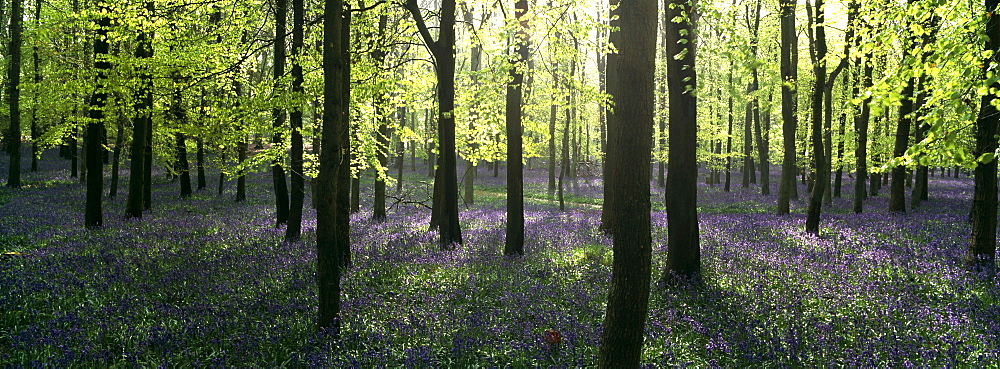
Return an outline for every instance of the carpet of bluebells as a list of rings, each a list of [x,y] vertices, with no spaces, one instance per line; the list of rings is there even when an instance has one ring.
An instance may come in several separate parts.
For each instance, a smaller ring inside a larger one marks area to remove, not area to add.
[[[307,207],[304,240],[294,243],[283,242],[283,228],[274,228],[269,173],[250,175],[247,203],[234,203],[231,181],[224,195],[216,195],[217,170],[210,170],[210,188],[181,200],[177,185],[160,172],[154,176],[154,209],[137,221],[123,218],[126,189],[116,198],[106,200],[106,226],[96,230],[83,229],[84,189],[53,153],[46,153],[40,172],[26,172],[24,190],[0,189],[0,253],[16,253],[0,257],[0,367],[139,366],[388,367],[578,367],[595,365],[612,259],[611,241],[599,232],[601,188],[597,177],[568,182],[567,210],[563,213],[545,187],[545,168],[535,168],[526,175],[526,255],[517,260],[501,257],[504,235],[503,179],[481,168],[474,205],[463,206],[461,217],[466,244],[454,251],[440,251],[427,227],[430,211],[416,203],[429,201],[426,169],[406,170],[403,191],[390,187],[390,211],[387,223],[370,222],[370,178],[364,179],[362,209],[351,218],[354,264],[343,276],[343,332],[339,339],[315,331],[315,212]],[[819,238],[803,233],[805,196],[794,202],[792,216],[773,215],[774,196],[761,196],[756,185],[744,189],[735,180],[732,192],[700,183],[699,198],[704,272],[701,284],[680,280],[653,286],[643,358],[648,367],[687,366],[876,366],[990,366],[1000,362],[1000,289],[996,280],[967,273],[960,263],[970,234],[967,218],[972,189],[971,180],[931,178],[931,200],[905,214],[888,214],[885,193],[868,201],[865,215],[850,212],[852,180],[846,178],[844,195],[826,208]],[[659,204],[654,215],[654,271],[661,271],[665,257],[666,219]],[[546,340],[546,329],[560,332],[558,345]],[[654,203],[663,203],[663,189],[654,188]],[[6,179],[6,156],[0,175]]]

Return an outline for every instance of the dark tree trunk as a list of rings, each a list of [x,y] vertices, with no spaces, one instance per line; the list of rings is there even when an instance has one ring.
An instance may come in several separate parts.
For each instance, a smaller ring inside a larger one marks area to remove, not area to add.
[[[607,67],[618,71],[609,91],[616,106],[608,121],[614,121],[608,132],[608,143],[618,141],[612,147],[619,152],[606,163],[606,193],[615,198],[616,205],[610,214],[614,219],[609,229],[614,245],[612,275],[598,359],[598,368],[637,368],[640,363],[648,305],[651,265],[650,185],[653,134],[656,42],[657,34],[657,8],[655,0],[633,0],[622,3],[617,12],[620,17],[620,38],[630,41],[617,45],[620,57]],[[681,5],[687,1],[675,0]],[[668,175],[674,176],[672,169]]]
[[[79,159],[78,138],[79,136],[78,129],[75,125],[70,128],[70,134],[69,145],[71,165],[71,178],[79,178]],[[7,148],[12,149],[13,145]],[[18,148],[20,144],[18,139]],[[18,158],[20,155],[18,151]],[[12,134],[11,137],[15,137]]]
[[[456,4],[455,0],[443,0],[441,4],[438,41],[433,39],[425,23],[415,0],[407,0],[404,6],[409,10],[416,22],[422,38],[434,56],[437,68],[439,116],[439,139],[443,178],[443,200],[441,208],[440,242],[441,248],[450,249],[455,244],[462,244],[462,234],[459,220],[458,205],[454,106],[455,102],[455,57],[454,53]]]
[[[615,205],[616,198],[609,195],[606,180],[609,176],[607,163],[619,160],[616,156],[619,152],[615,146],[619,143],[607,138],[604,142],[605,164],[602,169],[602,175],[605,180],[600,229],[609,233],[613,228],[614,217],[610,215],[616,212]],[[615,84],[619,83],[619,66],[620,53],[607,53],[605,63],[606,73],[603,74],[606,82],[605,91],[618,91]],[[610,19],[609,23],[610,29],[618,29],[622,23],[618,17],[620,12],[618,9],[620,0],[609,0]],[[601,135],[610,135],[611,131],[617,129],[614,125],[618,122],[612,116],[615,110],[609,107],[606,111],[606,131]],[[608,42],[617,47],[626,43],[621,32],[609,32]]]
[[[922,111],[927,100],[927,91],[932,85],[933,77],[929,74],[923,74],[919,80],[919,90],[916,97],[915,116],[914,120],[917,125],[914,132],[915,138],[914,142],[919,143],[926,137],[931,127],[925,122],[918,117],[924,112]],[[928,187],[929,171],[927,166],[918,164],[913,174],[915,182],[911,198],[911,207],[919,206],[920,202],[929,198]],[[922,36],[922,46],[924,47],[935,42],[935,39],[939,21],[936,15],[931,17],[926,27],[931,30]],[[933,50],[926,47],[921,59],[925,64],[933,55]]]
[[[403,176],[405,157],[405,151],[406,145],[401,135],[397,133],[398,140],[399,140],[397,148],[397,185],[396,192],[402,192],[403,182]],[[397,109],[397,115],[400,121],[399,124],[400,127],[406,127],[407,121],[407,106],[402,106]],[[396,132],[403,132],[400,130]]]
[[[41,132],[41,128],[38,123],[38,109],[39,103],[35,103],[32,109],[30,130],[32,145],[31,172],[38,172],[38,161],[41,154],[39,143]],[[40,86],[42,81],[42,76],[40,72],[40,67],[39,49],[36,43],[32,48],[32,59],[34,82],[36,86]],[[34,18],[37,29],[41,29],[41,14],[42,4],[41,0],[35,0]],[[34,97],[36,102],[41,98],[37,88],[34,91]]]
[[[982,97],[979,115],[976,126],[976,157],[990,154],[988,161],[978,163],[975,169],[973,203],[970,215],[972,222],[971,240],[966,262],[972,270],[995,272],[996,266],[997,200],[998,187],[997,176],[997,159],[993,156],[998,146],[996,137],[1000,123],[1000,113],[994,104],[995,94],[987,94]],[[1000,18],[993,13],[1000,4],[999,0],[985,0],[986,9],[990,12],[986,24],[986,32],[985,51],[992,51],[992,57],[984,61],[983,65],[990,65],[998,62],[1000,51]],[[991,88],[1000,88],[1000,82],[993,82]]]
[[[556,124],[558,109],[558,105],[554,103],[556,100],[554,96],[550,108],[548,131],[549,132],[548,143],[549,152],[548,171],[548,189],[550,193],[556,191],[556,158],[557,154],[556,145]],[[557,65],[553,64],[553,91],[558,91],[558,78],[556,72]]]
[[[901,94],[898,122],[892,154],[894,158],[902,157],[909,146],[910,132],[914,119],[914,95],[916,82],[916,76],[907,78]],[[907,168],[901,164],[892,168],[891,175],[889,206],[889,212],[905,212],[906,208],[905,199],[906,176]],[[917,45],[916,36],[911,35],[906,43],[909,47],[904,47],[904,59],[908,59],[910,50]],[[916,6],[916,0],[908,0],[908,6]]]
[[[681,58],[668,58],[667,65],[670,113],[669,136],[670,153],[666,187],[666,207],[669,233],[667,263],[664,279],[668,278],[671,273],[686,276],[700,275],[701,268],[697,206],[697,159],[696,155],[697,135],[697,96],[688,91],[696,86],[695,49],[690,46],[696,44],[693,36],[696,31],[692,21],[678,23],[668,22],[667,39],[668,55],[681,55]],[[684,0],[670,0],[664,2],[668,19],[689,19],[695,15],[687,13]]]
[[[10,116],[7,147],[9,155],[8,177],[6,186],[12,188],[21,188],[21,135],[20,82],[22,47],[22,0],[12,0],[10,19],[10,38],[8,49],[9,56],[7,85],[8,91],[8,100]]]
[[[302,105],[297,105],[291,109],[289,116],[291,129],[290,154],[290,182],[291,186],[288,219],[285,236],[285,240],[294,241],[300,239],[305,195],[304,158],[304,145],[302,133],[303,123],[303,114]],[[292,81],[291,92],[297,96],[304,92],[303,85],[304,80],[302,67],[298,57],[302,56],[304,32],[304,15],[305,9],[303,0],[292,0],[293,23],[291,52],[293,56],[293,63],[291,69]]]
[[[794,56],[797,48],[795,29],[795,10],[796,2],[792,0],[779,0],[780,9],[781,47],[781,77],[784,82],[782,86],[782,119],[783,147],[784,151],[782,165],[782,177],[779,189],[779,195],[777,203],[777,214],[790,214],[790,200],[796,185],[795,178],[796,163],[795,144],[795,138],[797,127],[795,100],[797,73],[797,60]]]
[[[569,132],[572,120],[572,116],[568,107],[565,112],[565,124],[562,139],[562,148],[560,166],[560,171],[558,179],[558,196],[560,211],[565,211],[565,206],[564,195],[565,189],[564,180],[569,171],[570,160],[569,149]],[[566,102],[567,106],[571,105],[571,91],[567,91]],[[574,64],[570,69],[571,73],[575,68]]]
[[[273,119],[273,131],[272,141],[273,149],[280,149],[281,155],[272,161],[271,168],[276,207],[275,216],[275,226],[287,224],[289,216],[289,194],[284,167],[284,141],[281,133],[285,128],[285,109],[277,108],[272,111]],[[282,95],[285,90],[284,86],[280,83],[285,74],[286,52],[286,32],[287,0],[276,0],[275,15],[275,30],[273,76],[275,87],[275,97]]]
[[[143,195],[145,184],[145,169],[146,136],[150,134],[148,120],[150,120],[150,110],[152,106],[152,77],[147,67],[143,67],[140,76],[141,81],[135,94],[135,115],[133,119],[133,136],[130,154],[130,168],[129,191],[126,203],[126,213],[128,217],[141,218],[144,210]],[[149,32],[139,32],[137,40],[137,44],[134,56],[141,60],[151,58],[153,53],[152,40],[153,34]],[[153,4],[147,1],[145,18],[151,17]],[[145,62],[139,64],[145,66]]]
[[[186,145],[186,135],[180,132],[175,134],[176,143],[178,170],[180,174],[181,197],[190,197],[192,194],[192,190],[189,166]]]
[[[205,189],[207,186],[207,181],[204,163],[204,144],[203,140],[200,136],[196,141],[196,145],[197,174],[197,190]]]
[[[515,55],[510,56],[512,65],[509,72],[511,80],[507,86],[505,110],[506,118],[507,148],[507,222],[504,255],[511,256],[524,254],[524,216],[522,147],[523,143],[522,116],[522,108],[524,77],[522,70],[522,65],[527,62],[528,56],[527,38],[528,22],[524,19],[528,9],[528,0],[518,0],[515,4],[515,17],[519,22],[521,27],[515,36]]]
[[[376,136],[376,154],[379,166],[375,174],[374,185],[373,214],[372,219],[380,222],[386,220],[386,179],[388,175],[387,169],[389,157],[390,145],[390,134],[388,125],[389,115],[385,113],[388,103],[388,97],[384,94],[377,97],[375,103],[375,115],[379,121]],[[378,67],[384,67],[386,53],[383,48],[388,46],[380,45],[373,45],[370,55]],[[379,17],[378,28],[378,39],[383,39],[387,28],[388,16],[384,14]]]
[[[842,198],[842,186],[844,149],[845,145],[844,142],[846,130],[846,122],[847,118],[846,114],[841,114],[840,123],[838,131],[838,135],[840,138],[837,148],[837,168],[834,180],[833,198]]]
[[[125,130],[125,126],[122,119],[118,119],[117,132],[115,140],[115,146],[113,150],[112,161],[111,178],[108,198],[115,198],[117,195],[120,177],[119,171],[121,160],[122,147],[124,144]]]
[[[360,212],[360,184],[361,182],[360,177],[360,173],[358,173],[357,177],[352,178],[351,182],[350,205],[350,213]]]
[[[90,229],[103,226],[103,158],[102,154],[103,148],[101,137],[105,118],[104,109],[107,103],[108,94],[105,85],[111,65],[107,60],[109,49],[107,34],[111,26],[111,22],[106,2],[98,1],[97,8],[105,15],[96,20],[97,36],[93,42],[94,66],[97,72],[94,91],[90,103],[89,116],[90,120],[87,125],[87,134],[86,143],[88,175],[87,182],[85,216],[85,226]]]
[[[855,117],[854,124],[857,139],[855,151],[855,160],[856,174],[854,190],[853,207],[853,212],[859,214],[863,212],[863,204],[868,195],[867,190],[868,175],[869,175],[867,166],[868,156],[867,150],[870,113],[870,98],[865,98],[860,106],[860,114]],[[864,55],[861,80],[862,88],[866,89],[870,87],[872,83],[873,66],[872,63],[872,55],[869,53]],[[852,14],[857,14],[859,6],[856,1],[851,1],[849,9]],[[852,91],[852,96],[858,96],[858,89],[856,86]],[[861,41],[854,41],[858,43]]]
[[[823,137],[823,102],[826,85],[826,64],[825,60],[827,51],[824,17],[825,9],[823,0],[816,0],[815,7],[816,11],[815,18],[815,40],[814,44],[816,55],[816,62],[814,66],[815,83],[812,98],[812,119],[811,136],[815,169],[815,177],[808,207],[805,231],[815,235],[819,233],[820,216],[823,203],[823,196],[828,183],[829,174]]]
[[[218,195],[224,195],[225,181],[226,177],[224,171],[220,169],[218,180]],[[220,161],[224,163],[226,160],[226,156],[224,148],[220,156]]]
[[[475,188],[474,184],[478,171],[478,161],[468,160],[466,171],[464,177],[464,202],[466,205],[475,203]],[[470,69],[472,85],[479,86],[479,72],[481,68],[481,63],[482,47],[481,43],[475,42],[470,51]],[[475,132],[475,119],[469,119],[470,142],[472,142],[470,148],[473,153],[479,151],[479,146],[475,141],[475,137],[471,136],[471,132]],[[465,11],[465,21],[470,28],[475,32],[473,12],[467,9]],[[477,95],[469,109],[477,115],[479,105],[478,96]],[[486,22],[487,15],[485,13],[481,26]]]
[[[324,88],[324,109],[322,131],[323,149],[320,154],[320,172],[316,180],[318,196],[315,200],[317,211],[316,242],[317,248],[317,278],[319,307],[316,327],[339,337],[340,319],[340,291],[341,267],[344,261],[340,258],[343,249],[350,247],[350,225],[346,216],[348,204],[344,199],[347,192],[350,172],[348,157],[350,149],[348,107],[349,90],[340,90],[340,86],[349,88],[349,81],[344,81],[349,75],[350,59],[346,58],[349,36],[342,33],[349,33],[349,18],[345,18],[343,0],[327,0],[324,6],[325,21],[323,26],[324,36],[323,50]]]

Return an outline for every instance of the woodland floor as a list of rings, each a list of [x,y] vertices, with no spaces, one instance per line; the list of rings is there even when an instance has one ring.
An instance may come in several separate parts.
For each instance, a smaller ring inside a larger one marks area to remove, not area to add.
[[[97,367],[167,366],[360,367],[570,367],[595,365],[610,273],[611,242],[598,231],[602,187],[595,176],[569,185],[567,211],[561,212],[545,188],[546,170],[538,166],[526,174],[526,256],[512,260],[501,256],[504,235],[503,180],[481,167],[474,205],[462,206],[461,218],[466,244],[455,251],[439,251],[435,235],[427,232],[428,209],[414,205],[393,204],[387,223],[370,223],[370,177],[363,181],[362,211],[351,217],[355,264],[344,276],[342,340],[314,333],[315,301],[314,211],[307,209],[303,241],[283,243],[283,230],[274,227],[269,173],[250,175],[247,204],[233,203],[234,182],[227,182],[225,195],[217,195],[217,170],[210,170],[209,188],[180,200],[176,183],[154,174],[154,209],[140,221],[123,219],[127,177],[117,198],[106,200],[106,226],[97,230],[83,229],[84,189],[54,152],[47,152],[38,173],[25,170],[23,190],[0,189],[0,253],[21,253],[0,257],[0,366]],[[758,185],[741,188],[739,174],[734,172],[732,193],[700,183],[699,197],[704,283],[653,286],[643,357],[648,366],[805,366],[993,366],[1000,361],[1000,287],[997,280],[968,274],[960,263],[970,236],[967,218],[972,189],[971,180],[931,178],[930,200],[903,215],[886,213],[886,191],[868,201],[864,215],[850,212],[853,181],[845,177],[844,194],[825,209],[820,238],[803,234],[805,188],[789,216],[773,215],[774,196],[761,196]],[[663,270],[666,232],[662,190],[654,186],[654,274]],[[402,193],[390,186],[389,195],[425,202],[430,188],[425,167],[412,172],[407,164]],[[543,340],[546,329],[559,330],[563,343],[552,347]],[[6,178],[7,156],[0,154],[0,178]],[[777,193],[777,173],[772,174],[772,193]]]

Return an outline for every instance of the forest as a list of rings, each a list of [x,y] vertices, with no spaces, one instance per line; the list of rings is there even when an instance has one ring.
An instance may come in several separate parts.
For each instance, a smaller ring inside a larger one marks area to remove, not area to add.
[[[1000,0],[510,0],[0,0],[0,366],[5,367],[853,367],[992,367],[1000,363],[1000,283],[996,257],[1000,123]]]

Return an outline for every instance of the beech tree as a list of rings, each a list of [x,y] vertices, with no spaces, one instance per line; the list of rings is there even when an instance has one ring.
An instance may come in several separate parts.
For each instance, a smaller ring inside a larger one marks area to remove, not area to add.
[[[619,40],[626,41],[615,44],[618,50],[618,57],[608,64],[608,68],[617,70],[613,81],[609,79],[609,89],[615,108],[609,118],[608,141],[616,143],[608,149],[617,151],[606,164],[605,181],[606,194],[614,198],[616,206],[610,210],[610,234],[614,244],[611,281],[597,365],[602,368],[634,368],[639,366],[648,306],[651,266],[650,169],[647,165],[652,159],[655,65],[657,29],[657,4],[655,0],[632,0],[620,3],[616,11],[620,21]],[[691,4],[686,0],[663,1],[668,10],[667,17],[678,23],[668,38],[678,50],[686,61],[693,62],[693,43],[678,44],[681,37],[690,42],[692,33],[688,8]],[[672,167],[667,181],[668,191],[675,188],[671,186],[676,177]],[[672,99],[671,112],[683,106]],[[671,155],[686,148],[672,145]],[[685,73],[685,77],[693,77],[693,73]],[[693,88],[687,94],[693,98]],[[694,121],[688,121],[688,126],[694,126]],[[694,83],[693,79],[688,82],[692,88]],[[681,71],[678,65],[674,72]]]
[[[982,96],[978,118],[976,122],[976,139],[975,154],[980,161],[975,168],[974,190],[970,217],[972,221],[971,243],[966,258],[971,269],[993,271],[996,267],[996,240],[998,193],[996,150],[998,146],[997,135],[1000,131],[1000,113],[995,104],[997,93],[992,91]],[[996,0],[985,0],[985,8],[988,13],[986,17],[986,37],[984,48],[988,57],[983,60],[984,70],[985,85],[1000,92],[1000,77],[997,73],[997,68],[1000,63],[1000,16],[996,15],[1000,1]]]
[[[8,65],[7,91],[10,116],[7,140],[7,148],[9,156],[8,176],[6,186],[12,188],[21,188],[21,171],[21,122],[20,89],[21,59],[22,53],[21,49],[22,43],[22,0],[11,0],[10,25],[10,37],[8,49],[10,59]]]
[[[521,25],[516,35],[515,46],[511,57],[510,76],[511,81],[507,84],[506,109],[507,161],[507,223],[504,255],[524,255],[524,214],[523,181],[523,150],[522,108],[524,77],[523,69],[528,57],[527,37],[528,22],[525,18],[528,10],[527,0],[518,0],[515,4],[515,20]]]

